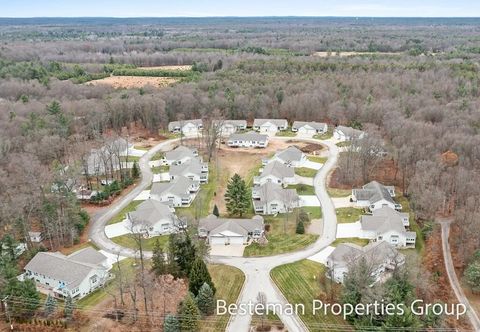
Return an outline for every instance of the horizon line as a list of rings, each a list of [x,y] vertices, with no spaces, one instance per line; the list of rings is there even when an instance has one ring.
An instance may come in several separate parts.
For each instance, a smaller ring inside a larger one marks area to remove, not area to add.
[[[464,19],[480,18],[480,16],[367,16],[363,15],[355,16],[343,16],[327,15],[323,16],[315,15],[263,15],[241,16],[230,15],[196,16],[177,16],[174,15],[170,16],[34,16],[16,17],[2,16],[0,19],[91,19],[98,18],[121,19],[157,19],[180,18],[192,19],[193,18],[197,19],[204,18],[351,18],[355,19],[362,18],[408,18],[429,19],[433,18],[444,19],[459,19],[466,18]]]

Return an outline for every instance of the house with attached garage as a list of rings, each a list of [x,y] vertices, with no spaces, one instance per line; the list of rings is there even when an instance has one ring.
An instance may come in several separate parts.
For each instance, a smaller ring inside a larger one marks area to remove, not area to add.
[[[140,204],[135,210],[127,214],[128,229],[130,229],[133,233],[142,234],[148,237],[152,237],[167,234],[173,233],[186,226],[178,218],[174,213],[174,209],[170,207],[165,203],[152,199],[148,199]]]
[[[272,161],[265,166],[261,171],[260,175],[254,177],[254,185],[262,185],[269,182],[274,183],[285,186],[285,187],[292,184],[296,184],[296,179],[294,169],[295,168],[287,166],[279,161]]]
[[[373,284],[380,280],[384,274],[386,272],[404,264],[405,262],[405,256],[397,251],[392,245],[384,241],[373,242],[363,247],[355,244],[347,243],[339,244],[327,258],[327,267],[328,269],[327,276],[338,283],[343,283],[345,277],[353,266],[362,260],[364,260],[371,270],[371,276],[373,280]]]
[[[376,210],[375,209],[371,215],[363,215],[360,219],[361,229],[363,233],[361,238],[367,238],[374,242],[384,241],[395,247],[404,248],[410,248],[415,247],[416,237],[416,232],[407,231],[407,227],[409,227],[409,214],[396,211],[388,207],[383,207]]]
[[[183,135],[190,136],[199,134],[203,129],[203,123],[201,119],[194,119],[192,120],[183,120],[170,122],[168,125],[168,130],[173,133],[182,133]]]
[[[261,134],[274,135],[279,131],[282,131],[287,130],[288,126],[288,121],[285,119],[254,119],[253,128],[255,130],[261,133]]]
[[[262,161],[263,165],[266,165],[271,162],[277,161],[291,167],[302,167],[307,160],[306,156],[301,150],[294,146],[291,146],[286,149],[277,152],[272,158],[268,159]]]
[[[327,132],[328,130],[328,126],[326,123],[312,122],[294,121],[291,130],[303,136],[313,136],[317,134],[323,134]]]
[[[291,212],[295,208],[299,206],[300,199],[295,189],[284,189],[281,185],[274,183],[268,182],[260,186],[257,186],[252,189],[252,199],[255,213],[267,215],[274,215],[272,214]]]
[[[57,297],[66,297],[70,296],[74,299],[78,300],[99,288],[103,286],[110,276],[108,271],[110,267],[107,261],[107,257],[93,248],[89,247],[66,256],[59,252],[39,252],[32,258],[24,268],[25,272],[21,277],[25,279],[32,279],[38,287],[41,287],[50,291]]]
[[[186,207],[190,206],[194,199],[197,193],[200,188],[199,182],[190,179],[183,176],[177,176],[174,181],[168,182],[163,182],[153,183],[150,193],[149,198],[165,203],[170,207]]]
[[[179,146],[174,149],[165,153],[162,159],[162,164],[170,166],[170,165],[177,164],[179,165],[190,161],[199,157],[197,149],[190,148],[185,146]]]
[[[363,139],[365,136],[365,132],[354,128],[342,126],[339,126],[334,129],[333,136],[336,139],[340,141],[349,141],[357,139]]]
[[[395,210],[401,210],[402,208],[401,204],[396,203],[393,199],[395,196],[395,190],[394,186],[385,186],[377,181],[373,181],[363,186],[361,189],[352,189],[352,199],[354,203],[355,201],[357,207],[368,208],[368,210],[373,211],[379,209],[383,207],[389,207]]]
[[[203,184],[208,182],[209,171],[208,164],[202,162],[198,159],[190,159],[189,161],[181,164],[173,164],[170,168],[169,173],[171,180],[175,180],[178,177],[182,176],[201,183]]]
[[[246,130],[247,126],[247,121],[245,120],[213,120],[212,122],[213,126],[219,130],[220,136],[228,136],[238,131],[242,130]]]
[[[200,219],[198,230],[199,237],[207,239],[210,245],[243,245],[261,238],[264,234],[264,219],[260,216],[255,216],[250,219],[241,219],[219,218],[214,215],[209,215],[208,217]]]
[[[268,146],[269,139],[267,135],[263,135],[252,131],[253,132],[241,133],[235,133],[229,136],[226,144],[230,147],[236,147],[257,148],[264,148]]]

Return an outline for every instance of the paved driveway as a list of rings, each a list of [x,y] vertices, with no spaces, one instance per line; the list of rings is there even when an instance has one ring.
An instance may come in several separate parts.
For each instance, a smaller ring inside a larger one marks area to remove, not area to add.
[[[309,257],[308,260],[314,261],[324,265],[326,265],[327,259],[330,254],[334,251],[335,247],[331,246],[327,246],[327,247],[323,249],[317,253],[312,256]]]
[[[131,232],[128,227],[129,227],[126,221],[124,219],[124,221],[106,226],[105,229],[105,233],[107,237],[107,238],[111,238],[127,234],[130,234]]]
[[[308,185],[313,186],[314,182],[314,178],[304,177],[300,176],[296,174],[295,175],[295,179],[298,184],[304,184]]]
[[[115,254],[108,252],[104,250],[100,250],[98,251],[107,257],[107,262],[110,268],[115,264],[120,261],[124,260],[127,257],[123,256],[118,256]]]
[[[242,257],[243,255],[244,250],[246,246],[244,245],[211,245],[210,248],[210,256],[219,256],[238,257]]]
[[[362,233],[361,226],[360,222],[356,222],[354,223],[348,223],[338,224],[337,227],[337,238],[347,238],[358,237],[362,237]]]
[[[307,160],[303,163],[302,167],[310,168],[313,169],[318,170],[324,165],[321,163],[315,162],[308,160]]]
[[[307,206],[320,207],[320,202],[317,196],[315,195],[299,195],[300,201],[300,206]]]
[[[143,150],[139,150],[134,148],[130,148],[128,151],[129,156],[133,156],[140,157],[144,155],[147,151]]]
[[[134,201],[141,201],[148,200],[150,196],[150,190],[143,190],[135,199],[134,197]]]
[[[337,210],[337,208],[352,207],[356,207],[355,202],[350,202],[350,196],[346,197],[333,197],[332,200],[334,205]]]
[[[157,174],[153,174],[153,178],[152,182],[169,182],[170,180],[170,176],[168,172],[164,172],[164,173]]]

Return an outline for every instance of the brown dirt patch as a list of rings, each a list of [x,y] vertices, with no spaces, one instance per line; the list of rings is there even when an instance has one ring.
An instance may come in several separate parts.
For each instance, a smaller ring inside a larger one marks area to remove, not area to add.
[[[85,84],[92,85],[108,85],[114,88],[126,89],[133,88],[140,88],[149,85],[160,88],[167,86],[174,83],[178,81],[178,78],[164,77],[159,77],[137,76],[110,76],[105,78],[91,81]]]

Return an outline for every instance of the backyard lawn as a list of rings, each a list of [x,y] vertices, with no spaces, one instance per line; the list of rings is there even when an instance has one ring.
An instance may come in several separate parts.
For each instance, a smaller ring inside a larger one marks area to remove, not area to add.
[[[288,303],[295,304],[305,304],[305,315],[299,314],[299,316],[311,331],[332,331],[332,327],[326,324],[340,324],[344,325],[348,323],[339,316],[329,315],[325,316],[322,312],[317,312],[314,316],[313,311],[313,300],[324,299],[330,294],[328,289],[332,284],[329,280],[325,278],[326,268],[324,265],[308,260],[304,260],[290,264],[282,265],[275,268],[271,271],[271,277],[286,298]],[[333,284],[336,294],[340,293],[341,285]],[[323,328],[321,324],[325,324]]]
[[[311,220],[314,219],[318,219],[322,218],[322,212],[321,207],[302,207],[299,209],[306,211],[308,214]]]
[[[425,245],[425,240],[420,226],[415,219],[415,216],[413,211],[411,210],[409,200],[405,197],[400,195],[395,197],[396,202],[401,204],[402,206],[402,210],[401,212],[409,213],[410,229],[411,231],[415,231],[417,235],[416,240],[416,247],[417,252],[422,253]]]
[[[208,265],[208,269],[216,288],[216,299],[226,301],[228,305],[236,302],[245,281],[245,277],[241,270],[234,267],[223,265]],[[229,319],[229,315],[215,315],[215,314],[200,322],[200,331],[209,331],[213,332],[218,331],[224,331]]]
[[[163,235],[141,240],[142,244],[143,250],[148,251],[152,251],[155,245],[157,238],[159,241],[161,246],[165,248],[167,244],[169,239],[169,235]],[[124,247],[135,249],[139,248],[138,247],[137,243],[133,237],[129,233],[121,236],[110,238],[113,242]]]
[[[107,223],[108,225],[117,223],[121,222],[126,218],[126,214],[135,210],[137,206],[143,202],[144,201],[132,201],[124,208],[114,217]]]
[[[303,177],[314,177],[318,171],[314,169],[305,167],[298,167],[300,168],[295,168],[295,174],[296,174]]]
[[[369,242],[369,240],[367,239],[355,238],[341,238],[337,239],[330,245],[334,247],[342,243],[349,243],[356,244],[360,246],[364,246],[368,244]]]
[[[336,209],[337,221],[339,223],[351,223],[355,222],[359,220],[361,215],[364,214],[362,209],[355,208],[351,207],[347,207],[345,208],[338,208]]]
[[[333,137],[333,130],[329,129],[325,134],[318,134],[313,136],[314,139],[325,140],[329,139]]]
[[[345,189],[333,188],[327,187],[327,191],[330,197],[347,197],[351,195],[352,191],[351,189]]]
[[[311,156],[307,156],[307,159],[313,162],[325,164],[328,159],[328,157]]]
[[[308,185],[304,184],[297,184],[295,185],[290,185],[286,188],[291,189],[296,189],[298,195],[315,195],[315,191],[313,186]]]
[[[294,137],[298,134],[296,132],[292,132],[290,128],[286,129],[288,130],[280,131],[279,131],[274,135],[281,137]]]

